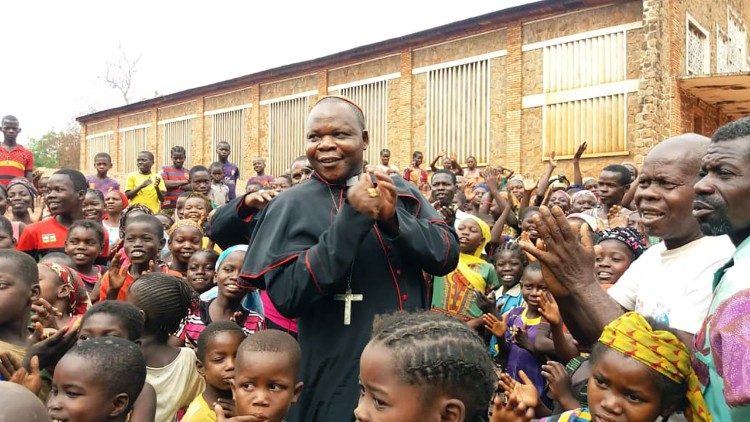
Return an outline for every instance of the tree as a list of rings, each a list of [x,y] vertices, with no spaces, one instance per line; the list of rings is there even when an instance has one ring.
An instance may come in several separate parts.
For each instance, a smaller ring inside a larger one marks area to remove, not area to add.
[[[32,138],[29,142],[29,148],[34,155],[35,167],[78,169],[79,165],[80,151],[80,133],[76,124],[59,132],[53,130],[38,138]]]
[[[133,77],[137,70],[137,65],[141,58],[141,55],[132,60],[129,59],[121,44],[118,48],[120,56],[116,62],[107,62],[107,67],[105,75],[103,79],[110,87],[119,91],[123,98],[126,104],[130,104],[130,93],[133,81]]]

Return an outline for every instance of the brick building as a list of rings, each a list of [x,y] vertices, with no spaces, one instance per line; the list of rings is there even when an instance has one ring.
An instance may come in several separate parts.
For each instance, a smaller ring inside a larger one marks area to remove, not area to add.
[[[396,165],[407,166],[413,150],[424,151],[427,161],[445,149],[463,159],[474,154],[480,163],[501,164],[523,174],[540,175],[544,158],[555,150],[562,171],[570,172],[570,158],[581,140],[590,144],[581,166],[587,174],[612,161],[640,161],[654,143],[671,135],[691,131],[709,135],[717,126],[750,112],[750,82],[747,27],[750,20],[750,2],[744,0],[551,1],[543,0],[304,62],[292,64],[79,117],[82,128],[81,169],[92,170],[94,154],[103,150],[113,155],[115,176],[134,170],[137,151],[147,149],[155,153],[157,165],[169,163],[169,148],[182,144],[188,151],[188,165],[214,162],[216,142],[226,140],[233,145],[233,161],[239,161],[244,178],[250,176],[253,156],[269,157],[269,172],[279,175],[304,149],[304,128],[307,111],[318,97],[330,93],[348,95],[364,107],[371,141],[367,159],[373,162],[379,149],[389,147]]]

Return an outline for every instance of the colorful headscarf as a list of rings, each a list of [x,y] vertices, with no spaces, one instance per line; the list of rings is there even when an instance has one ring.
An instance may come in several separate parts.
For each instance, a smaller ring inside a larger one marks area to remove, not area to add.
[[[246,252],[248,249],[248,245],[241,244],[239,245],[235,245],[228,248],[223,251],[219,256],[216,262],[215,270],[218,271],[223,261],[227,259],[233,252],[239,251]]]
[[[478,223],[481,230],[484,240],[480,246],[470,254],[461,252],[459,256],[459,261],[455,270],[445,277],[452,282],[466,284],[470,287],[484,294],[486,289],[486,281],[483,276],[472,268],[473,265],[478,265],[487,262],[480,257],[490,239],[491,235],[489,226],[481,219],[471,214],[467,214],[461,219],[457,219],[454,224],[456,230],[459,226],[460,222],[466,219],[471,219]]]
[[[188,226],[186,227],[191,227],[195,228],[200,231],[202,237],[205,235],[204,230],[198,223],[190,219],[181,219],[176,222],[168,229],[167,233],[170,237],[178,228]]]
[[[66,266],[50,262],[39,263],[48,267],[57,275],[63,285],[67,285],[70,289],[69,300],[69,307],[72,316],[84,315],[91,305],[89,298],[82,280],[76,271]]]
[[[616,227],[611,229],[606,230],[601,233],[598,243],[600,243],[605,240],[616,240],[625,244],[631,251],[636,259],[646,250],[647,246],[644,237],[636,229],[629,227]]]
[[[491,230],[489,226],[485,221],[478,217],[474,215],[466,213],[462,219],[456,219],[454,226],[456,230],[458,229],[460,222],[467,218],[473,220],[477,223],[480,228],[482,235],[484,239],[483,243],[471,254],[476,257],[481,257],[482,253],[484,250],[487,244],[491,239]]]
[[[16,177],[11,180],[6,187],[6,192],[10,190],[10,188],[16,185],[20,185],[27,189],[32,199],[36,197],[38,193],[35,187],[26,178],[22,177]]]
[[[605,327],[598,341],[606,346],[640,362],[662,375],[677,383],[687,385],[687,400],[690,407],[685,411],[688,421],[712,421],[701,391],[698,379],[691,365],[691,353],[683,343],[673,334],[667,331],[653,329],[641,315],[635,312],[628,312],[612,322]]]
[[[123,205],[123,209],[127,208],[129,205],[129,201],[126,194],[119,190],[118,189],[110,188],[108,192],[107,193],[114,191],[114,192],[118,193]]]

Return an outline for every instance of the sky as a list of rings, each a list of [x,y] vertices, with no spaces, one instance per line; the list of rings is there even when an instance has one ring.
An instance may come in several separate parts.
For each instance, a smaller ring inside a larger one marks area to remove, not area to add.
[[[0,62],[0,115],[12,114],[19,118],[22,130],[18,141],[25,143],[52,130],[61,130],[74,124],[76,116],[123,105],[123,97],[103,80],[109,64],[121,62],[123,54],[131,61],[138,59],[132,85],[131,102],[175,92],[333,53],[415,32],[525,3],[531,3],[536,0],[484,0],[435,2],[399,0],[382,0],[367,2],[332,0],[304,1],[201,1],[133,0],[125,2],[69,0],[65,1],[26,1],[3,4],[0,37],[5,42]]]

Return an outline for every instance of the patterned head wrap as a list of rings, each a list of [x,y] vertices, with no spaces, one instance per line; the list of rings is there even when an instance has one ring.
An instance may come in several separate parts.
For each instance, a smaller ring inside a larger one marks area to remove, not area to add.
[[[33,200],[38,194],[37,190],[34,187],[26,178],[22,177],[16,177],[9,182],[6,188],[6,192],[10,190],[11,187],[18,185],[20,185],[27,189]]]
[[[169,229],[167,233],[170,237],[178,228],[183,227],[191,227],[195,228],[200,231],[202,238],[205,234],[203,228],[196,222],[192,220],[188,219],[181,219],[174,223]]]
[[[662,375],[677,383],[687,385],[687,399],[689,406],[686,412],[687,420],[692,421],[708,421],[712,420],[701,392],[698,379],[691,365],[691,354],[684,344],[673,334],[667,331],[653,329],[641,315],[635,312],[628,312],[623,315],[605,327],[599,341],[606,346],[640,362]]]
[[[123,205],[123,209],[126,209],[129,205],[129,201],[126,195],[126,194],[121,191],[116,189],[110,188],[107,193],[111,192],[115,191],[114,192],[118,193],[119,196]]]
[[[464,219],[472,219],[477,223],[480,228],[482,235],[484,239],[482,244],[473,252],[473,256],[480,257],[485,248],[487,244],[491,239],[491,230],[488,224],[480,218],[471,214],[466,214],[465,218],[461,219],[462,220],[456,219],[454,226],[456,230],[457,230],[461,221]]]
[[[68,286],[70,290],[69,298],[69,307],[72,316],[84,315],[91,305],[82,280],[76,271],[66,266],[55,263],[47,262],[39,263],[49,268],[58,276],[62,285]]]
[[[602,232],[598,242],[599,243],[605,240],[617,240],[625,244],[631,251],[636,259],[646,250],[646,243],[644,237],[636,229],[629,227],[615,227]]]
[[[580,190],[574,193],[571,198],[571,205],[574,200],[575,200],[580,197],[588,196],[592,198],[595,202],[599,202],[596,196],[593,192],[583,189],[585,190]]]

